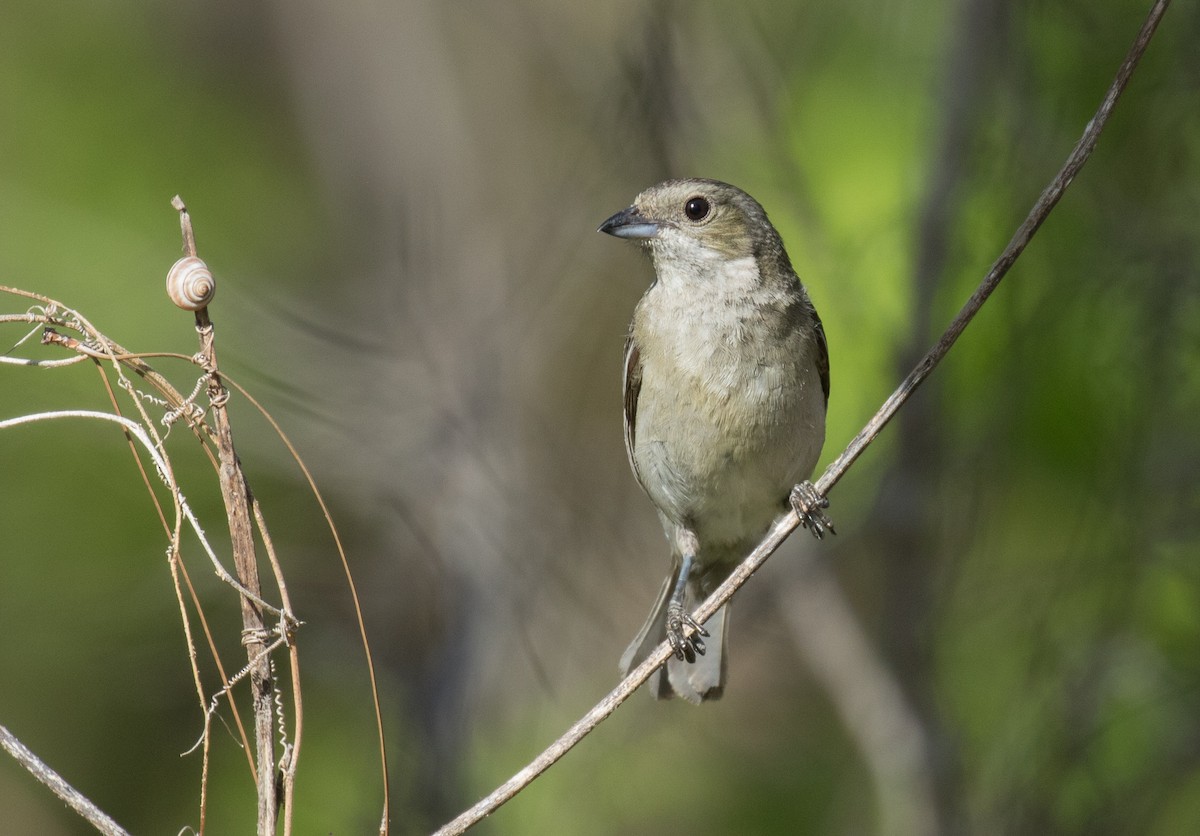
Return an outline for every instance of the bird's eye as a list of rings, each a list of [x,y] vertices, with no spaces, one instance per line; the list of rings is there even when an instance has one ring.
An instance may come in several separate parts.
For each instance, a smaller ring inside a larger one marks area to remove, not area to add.
[[[684,206],[685,215],[692,221],[699,221],[705,218],[710,212],[710,203],[703,197],[697,196],[689,199]]]

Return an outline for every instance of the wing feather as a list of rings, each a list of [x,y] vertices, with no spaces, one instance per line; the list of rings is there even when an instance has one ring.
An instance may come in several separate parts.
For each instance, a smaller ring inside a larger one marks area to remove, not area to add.
[[[642,370],[639,348],[631,332],[626,338],[624,352],[624,372],[623,376],[624,392],[624,438],[627,455],[632,470],[639,483],[645,488],[634,455],[636,440],[636,425],[638,402],[642,381]]]
[[[826,405],[828,405],[830,390],[830,370],[828,346],[826,337],[821,320],[813,307],[811,311],[815,328],[816,346],[816,355],[815,359],[821,383]]]

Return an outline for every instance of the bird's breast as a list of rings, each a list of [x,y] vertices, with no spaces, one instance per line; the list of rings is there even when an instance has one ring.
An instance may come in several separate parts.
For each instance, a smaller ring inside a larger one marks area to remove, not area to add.
[[[703,543],[734,543],[759,536],[778,514],[791,486],[810,475],[823,444],[825,403],[816,366],[812,330],[796,319],[796,308],[786,296],[752,287],[722,298],[719,288],[691,288],[709,299],[674,293],[660,281],[640,302],[632,330],[640,352],[642,377],[632,454],[645,489],[668,522],[692,526]]]

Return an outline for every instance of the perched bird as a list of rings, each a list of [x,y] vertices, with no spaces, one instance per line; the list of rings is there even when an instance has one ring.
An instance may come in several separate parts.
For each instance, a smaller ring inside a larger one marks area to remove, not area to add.
[[[689,614],[721,583],[790,504],[816,537],[833,528],[822,510],[827,505],[808,481],[823,446],[830,383],[827,345],[822,323],[794,270],[778,234],[758,201],[734,186],[710,179],[669,180],[641,192],[632,205],[605,220],[598,231],[640,242],[650,254],[657,275],[635,309],[625,346],[624,421],[626,449],[635,476],[656,507],[672,551],[672,567],[649,617],[619,662],[623,675],[642,662],[665,637],[675,653],[649,682],[657,698],[679,695],[694,703],[721,696],[726,678],[727,604],[701,626]]]

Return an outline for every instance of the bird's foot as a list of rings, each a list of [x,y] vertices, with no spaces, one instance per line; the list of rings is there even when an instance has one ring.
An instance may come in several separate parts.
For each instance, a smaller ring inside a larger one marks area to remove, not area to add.
[[[799,518],[801,525],[806,528],[818,539],[822,539],[826,531],[832,534],[837,534],[832,521],[824,512],[824,508],[830,507],[828,499],[818,494],[813,484],[808,480],[795,486],[792,490],[789,497],[789,503]]]
[[[697,655],[705,655],[705,644],[702,638],[709,636],[709,632],[678,604],[671,602],[667,610],[667,637],[676,658],[694,664]]]

